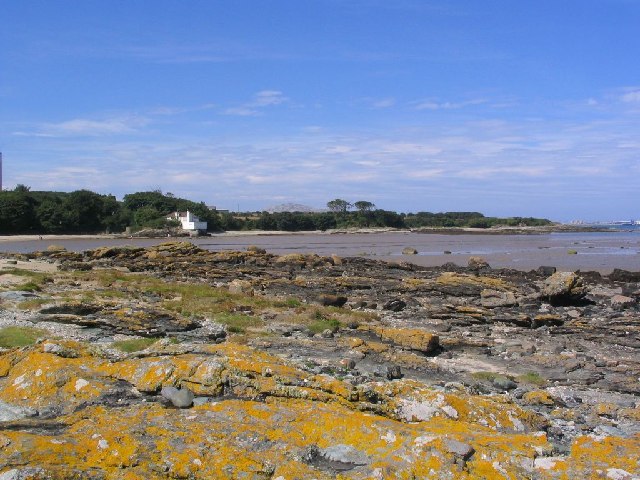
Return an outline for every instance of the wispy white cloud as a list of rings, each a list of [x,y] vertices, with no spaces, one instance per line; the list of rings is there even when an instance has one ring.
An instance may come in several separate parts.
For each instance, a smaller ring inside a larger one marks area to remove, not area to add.
[[[262,115],[260,111],[254,108],[251,108],[247,106],[241,106],[239,107],[231,107],[224,110],[224,115],[239,116],[255,116]]]
[[[579,195],[580,202],[600,205],[602,196],[627,206],[638,193],[633,179],[640,173],[637,157],[640,128],[633,115],[613,115],[599,110],[591,121],[561,118],[503,118],[443,123],[411,124],[390,129],[369,124],[347,129],[315,124],[311,129],[295,125],[284,131],[273,129],[266,135],[243,130],[205,135],[191,134],[201,117],[181,117],[179,122],[156,122],[153,117],[122,116],[84,122],[80,119],[39,126],[39,132],[65,137],[63,142],[45,137],[34,139],[13,138],[34,149],[33,158],[48,158],[14,166],[10,182],[29,184],[35,189],[67,190],[77,188],[89,188],[119,194],[159,187],[185,197],[234,208],[236,201],[251,211],[275,203],[273,199],[322,206],[331,198],[368,199],[381,208],[394,208],[402,211],[472,209],[489,214],[537,215],[557,218],[560,214],[557,200],[548,200],[565,194]],[[286,97],[277,90],[262,90],[243,106],[258,111],[286,103]],[[154,130],[165,128],[166,136],[147,135],[146,122],[152,122]]]
[[[627,103],[640,103],[640,88],[636,89],[633,89],[621,95],[620,99],[624,102]]]
[[[141,128],[146,126],[151,122],[148,118],[137,116],[121,116],[99,120],[83,118],[74,119],[56,123],[46,123],[28,126],[30,128],[12,132],[14,135],[21,136],[48,137],[83,136],[87,137],[126,134],[136,132]]]
[[[390,98],[386,98],[375,100],[372,103],[372,107],[375,108],[379,108],[379,109],[392,107],[396,105],[396,101],[395,98],[388,97]]]
[[[286,102],[289,100],[281,91],[275,90],[263,90],[258,92],[257,92],[252,100],[239,106],[227,108],[224,112],[226,115],[247,116],[258,116],[263,114],[263,109],[267,107],[277,106]]]
[[[471,106],[479,105],[487,103],[487,99],[478,98],[469,100],[457,102],[430,100],[421,101],[416,103],[414,107],[417,110],[449,110],[460,109]]]
[[[420,169],[416,170],[407,172],[407,176],[414,179],[432,179],[443,176],[446,171],[443,169]]]
[[[259,92],[255,95],[255,99],[252,105],[258,107],[277,105],[284,103],[288,100],[280,91],[274,90],[264,90]]]
[[[510,175],[524,177],[542,177],[556,169],[551,166],[542,166],[514,166],[490,167],[468,168],[460,170],[456,173],[456,176],[477,179],[485,179],[491,177],[506,175]]]

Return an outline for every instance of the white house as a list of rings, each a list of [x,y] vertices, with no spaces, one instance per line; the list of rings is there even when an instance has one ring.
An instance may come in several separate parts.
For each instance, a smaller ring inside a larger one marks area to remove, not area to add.
[[[186,212],[174,212],[167,216],[167,220],[178,220],[181,224],[182,229],[188,231],[201,231],[206,232],[207,228],[207,222],[201,220],[195,215],[187,210]]]

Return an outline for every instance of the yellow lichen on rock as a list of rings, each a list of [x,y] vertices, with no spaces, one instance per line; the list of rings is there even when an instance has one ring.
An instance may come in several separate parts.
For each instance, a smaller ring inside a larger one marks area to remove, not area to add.
[[[187,354],[146,351],[143,356],[125,355],[119,358],[97,355],[73,341],[59,346],[54,342],[0,354],[7,375],[0,378],[0,400],[9,404],[28,406],[44,412],[52,406],[58,408],[55,419],[47,420],[36,417],[15,422],[0,435],[0,474],[38,468],[40,478],[66,479],[77,478],[134,479],[176,478],[209,479],[314,478],[318,479],[435,478],[463,479],[494,478],[559,478],[570,473],[578,478],[591,478],[610,467],[637,475],[640,439],[580,437],[566,457],[550,457],[554,449],[542,431],[547,425],[541,416],[522,409],[504,395],[472,395],[461,390],[456,393],[435,389],[415,380],[373,382],[356,386],[329,375],[312,375],[278,358],[243,344],[207,345]],[[190,388],[199,395],[209,396],[203,403],[188,409],[167,408],[152,395],[138,397],[119,409],[97,401],[105,395],[121,391],[114,388],[124,382],[133,389],[155,395],[165,385]],[[236,398],[219,397],[229,388]]]
[[[500,290],[514,290],[514,286],[501,279],[497,278],[482,276],[473,276],[465,274],[461,274],[452,272],[445,272],[436,279],[436,283],[443,285],[460,286],[468,285],[476,287],[489,288]]]
[[[437,349],[439,344],[439,337],[432,333],[419,329],[405,328],[399,329],[387,327],[372,327],[371,330],[384,340],[390,341],[399,346],[426,353],[431,353]]]

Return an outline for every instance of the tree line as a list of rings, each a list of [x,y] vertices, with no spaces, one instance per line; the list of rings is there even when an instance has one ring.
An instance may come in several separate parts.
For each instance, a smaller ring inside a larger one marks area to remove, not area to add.
[[[79,190],[68,193],[64,192],[32,191],[27,186],[19,185],[13,191],[0,191],[0,234],[55,234],[108,233],[123,232],[128,226],[134,229],[149,228],[159,229],[177,226],[177,222],[166,220],[167,215],[174,211],[191,211],[203,221],[208,222],[208,231],[247,230],[308,231],[360,227],[418,228],[423,227],[465,227],[488,228],[498,225],[517,226],[521,225],[534,226],[550,224],[550,220],[527,217],[498,218],[487,217],[477,212],[450,212],[440,213],[422,212],[405,214],[376,208],[373,203],[366,201],[349,202],[341,199],[330,200],[327,204],[328,211],[318,212],[252,212],[231,214],[210,209],[202,202],[198,203],[156,190],[126,194],[120,202],[112,195],[103,195],[87,190]]]
[[[67,234],[123,232],[127,227],[140,228],[163,228],[175,225],[166,219],[167,214],[176,211],[190,210],[209,224],[209,228],[213,230],[222,229],[218,213],[206,207],[204,203],[198,203],[158,191],[141,192],[125,195],[123,201],[119,201],[112,195],[101,195],[88,190],[80,190],[69,192],[30,191],[29,187],[18,185],[13,191],[0,191],[0,234]]]

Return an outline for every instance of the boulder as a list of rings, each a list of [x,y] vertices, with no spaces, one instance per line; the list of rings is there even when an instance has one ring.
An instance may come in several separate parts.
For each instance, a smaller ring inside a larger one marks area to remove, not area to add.
[[[433,353],[437,351],[439,347],[439,337],[429,332],[420,329],[402,328],[388,328],[378,327],[373,330],[377,334],[384,340],[390,341],[399,346],[418,351],[427,354]]]
[[[491,268],[487,261],[484,258],[476,256],[471,256],[468,261],[468,265],[467,265],[469,269],[474,270],[490,269]]]
[[[253,295],[253,287],[250,281],[245,280],[235,279],[230,282],[228,288],[230,293],[235,294]]]
[[[250,252],[258,254],[265,254],[266,252],[267,251],[263,248],[259,247],[255,245],[251,245],[246,248],[247,252]]]
[[[543,282],[540,294],[541,297],[549,300],[552,305],[570,305],[581,302],[587,293],[587,289],[583,284],[582,278],[573,272],[557,272],[549,277]]]
[[[385,310],[396,312],[402,311],[406,306],[406,302],[400,299],[393,299],[383,304],[382,308]]]
[[[556,267],[552,266],[540,266],[537,270],[537,271],[540,275],[549,276],[555,274],[557,270]]]
[[[633,272],[616,268],[608,277],[610,280],[629,283],[640,282],[640,272]]]
[[[611,306],[615,309],[621,310],[632,306],[636,304],[636,299],[622,295],[614,295],[611,299]]]
[[[332,294],[322,294],[317,297],[317,301],[320,305],[327,306],[331,306],[342,307],[348,300],[346,296],[340,296]]]
[[[415,248],[411,247],[406,247],[402,250],[402,254],[405,255],[417,255],[418,253],[418,252]]]
[[[485,289],[481,291],[481,304],[483,307],[490,308],[505,307],[514,306],[518,303],[514,294],[514,293],[507,291],[501,291],[489,289]]]

